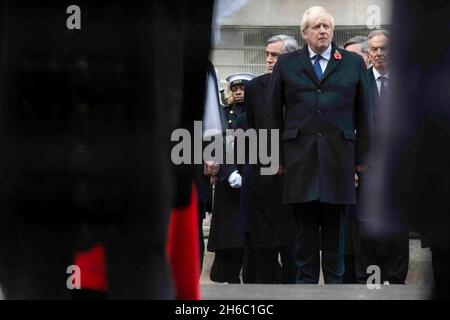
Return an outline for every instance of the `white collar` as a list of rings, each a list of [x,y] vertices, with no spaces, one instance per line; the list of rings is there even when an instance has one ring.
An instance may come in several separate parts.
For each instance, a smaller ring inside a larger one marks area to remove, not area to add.
[[[373,73],[376,80],[377,80],[382,76],[373,66]],[[383,76],[388,79],[389,79],[389,72],[388,72]]]
[[[326,60],[329,61],[331,57],[332,45],[330,44],[328,48],[321,54],[321,57]],[[317,55],[308,45],[308,49],[310,56],[311,60],[312,59]]]

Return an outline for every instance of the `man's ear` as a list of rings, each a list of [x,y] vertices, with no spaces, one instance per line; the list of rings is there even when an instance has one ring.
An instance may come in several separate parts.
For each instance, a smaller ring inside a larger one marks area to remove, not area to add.
[[[365,54],[365,58],[367,61],[370,66],[372,64],[369,53],[367,51]]]

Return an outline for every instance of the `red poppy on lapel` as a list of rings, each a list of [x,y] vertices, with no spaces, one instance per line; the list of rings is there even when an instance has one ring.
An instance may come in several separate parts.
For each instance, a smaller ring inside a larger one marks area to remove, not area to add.
[[[336,60],[340,60],[342,59],[342,55],[336,50],[334,54],[334,59]]]

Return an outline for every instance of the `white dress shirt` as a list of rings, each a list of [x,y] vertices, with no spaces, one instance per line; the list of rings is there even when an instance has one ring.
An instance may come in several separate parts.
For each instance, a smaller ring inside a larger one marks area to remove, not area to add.
[[[330,45],[321,55],[322,58],[321,59],[319,62],[319,63],[321,67],[323,75],[324,74],[328,63],[331,57],[331,52],[332,48],[331,43]],[[312,64],[314,65],[316,59],[315,57],[317,54],[308,46],[310,57]]]
[[[381,86],[381,81],[380,77],[383,76],[374,68],[373,67],[373,72],[376,82],[378,90],[379,95],[380,94]],[[385,81],[384,84],[385,88],[388,89],[389,85],[389,81]],[[389,72],[387,72],[384,76],[385,78],[389,80]]]

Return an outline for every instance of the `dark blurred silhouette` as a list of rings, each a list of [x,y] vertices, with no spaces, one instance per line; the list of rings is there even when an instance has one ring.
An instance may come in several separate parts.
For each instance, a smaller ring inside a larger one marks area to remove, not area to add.
[[[191,166],[174,167],[170,159],[170,135],[173,129],[180,127],[191,128],[193,120],[202,120],[203,107],[198,98],[204,94],[203,84],[208,60],[213,2],[199,3],[171,1],[106,2],[78,1],[81,12],[81,30],[68,30],[66,24],[68,4],[58,1],[0,1],[0,151],[0,249],[1,285],[7,299],[69,299],[72,293],[66,288],[67,267],[72,264],[75,252],[88,248],[97,242],[105,245],[109,298],[134,298],[169,299],[174,297],[165,249],[168,220],[171,208],[184,206],[190,201],[193,171]]]
[[[421,232],[422,245],[431,247],[435,282],[434,291],[432,297],[436,299],[448,299],[450,295],[449,285],[450,255],[450,93],[450,49],[448,42],[450,31],[448,19],[450,12],[450,5],[447,1],[417,2],[400,0],[393,2],[392,45],[391,63],[393,78],[391,91],[395,92],[385,119],[382,140],[376,153],[375,169],[379,172],[377,180],[372,181],[368,191],[376,202],[367,212],[380,218],[377,232],[391,232],[385,223],[388,218],[400,221],[407,215],[412,228]],[[399,225],[394,223],[390,225],[393,229]]]

